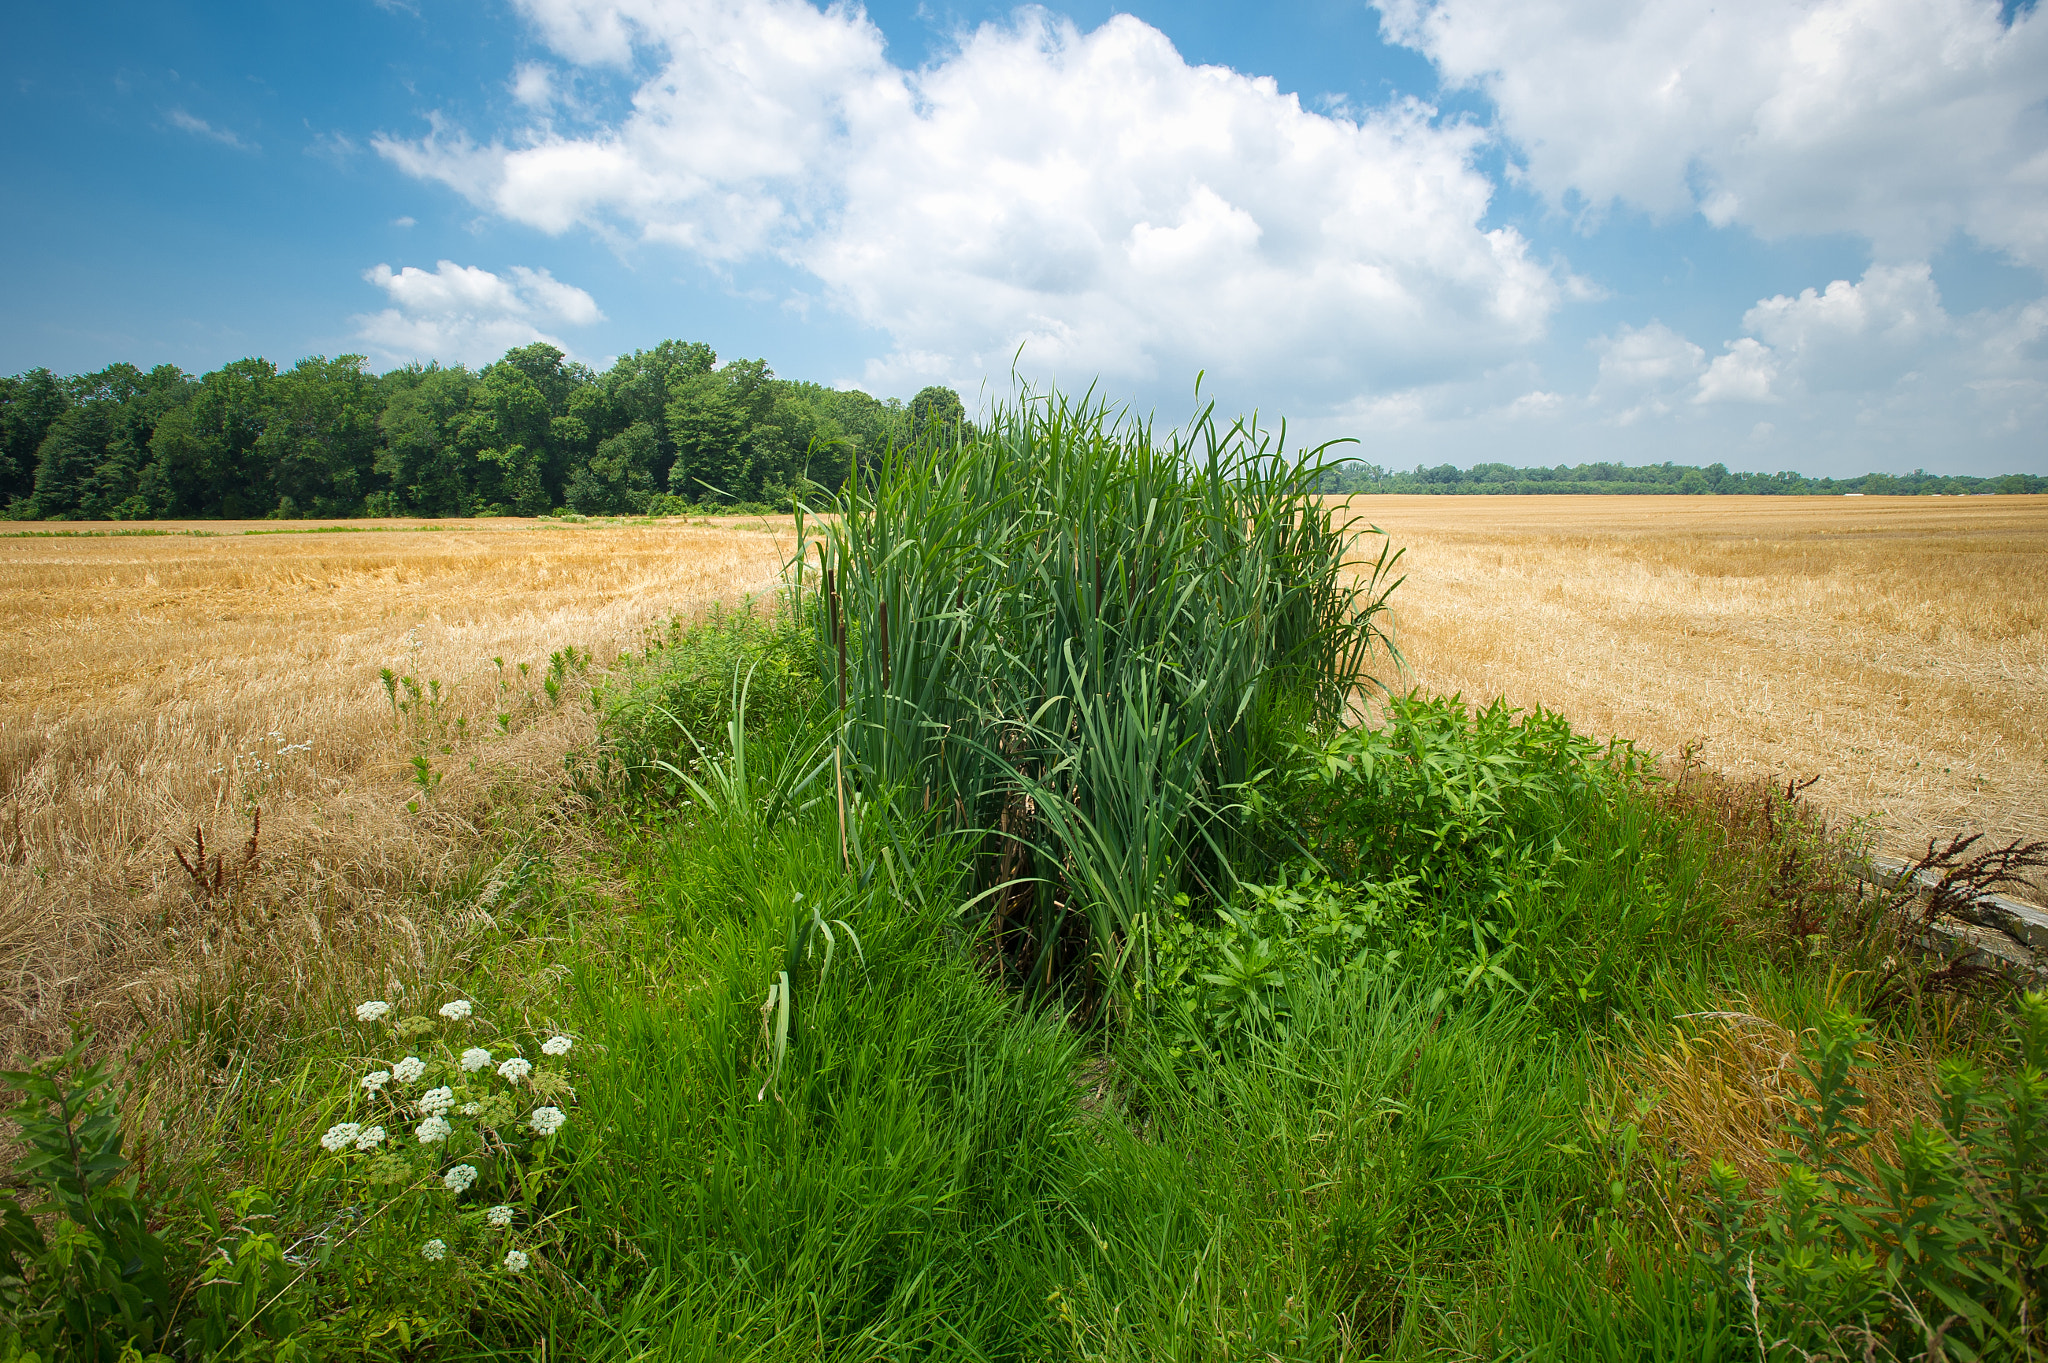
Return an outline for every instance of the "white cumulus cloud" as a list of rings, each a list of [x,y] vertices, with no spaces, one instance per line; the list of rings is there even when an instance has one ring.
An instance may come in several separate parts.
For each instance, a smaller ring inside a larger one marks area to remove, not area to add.
[[[673,244],[716,266],[769,257],[809,271],[831,303],[893,341],[867,368],[878,386],[1001,374],[1021,344],[1026,371],[1185,388],[1197,370],[1298,412],[1497,366],[1542,338],[1571,278],[1533,256],[1516,230],[1484,226],[1494,186],[1473,164],[1485,132],[1410,101],[1350,119],[1309,111],[1267,79],[1187,63],[1159,31],[1123,15],[1086,34],[1038,9],[964,35],[952,55],[915,72],[888,63],[880,33],[861,11],[785,0],[522,0],[521,7],[561,63],[642,73],[629,111],[570,135],[543,121],[485,140],[438,121],[424,137],[378,139],[383,156],[506,217],[556,234],[580,226],[621,240]]]
[[[1682,393],[1694,385],[1707,366],[1703,349],[1663,323],[1654,320],[1640,329],[1623,325],[1613,337],[1601,337],[1595,344],[1598,355],[1598,376],[1591,396],[1621,425],[1630,425],[1647,417],[1668,414]]]
[[[378,354],[396,361],[436,360],[477,365],[495,360],[510,348],[542,340],[566,350],[570,349],[544,327],[586,326],[604,319],[594,299],[584,290],[555,280],[547,270],[515,266],[505,275],[443,259],[431,272],[410,265],[395,271],[387,264],[374,265],[362,277],[385,292],[392,305],[378,312],[354,317],[358,338]]]
[[[1868,388],[1896,378],[1926,358],[1934,346],[1950,338],[1954,327],[1942,304],[1928,264],[1873,266],[1858,283],[1834,280],[1824,290],[1806,289],[1795,298],[1781,295],[1760,301],[1744,315],[1743,328],[1795,362],[1803,385],[1820,390]]]
[[[1376,0],[1387,37],[1425,52],[1447,82],[1487,93],[1534,186],[1559,203],[1575,194],[1595,210],[1620,200],[1664,217],[1698,210],[1717,225],[1741,224],[1767,236],[1851,231],[1871,239],[1881,260],[1921,259],[1958,231],[2037,266],[2048,266],[2048,19],[2029,6],[2003,21],[1998,0],[1469,0]]]
[[[2029,448],[2024,433],[2048,417],[2048,301],[2034,300],[1956,317],[1945,310],[1927,264],[1873,266],[1860,278],[1760,300],[1743,314],[1744,335],[1726,341],[1716,356],[1659,322],[1599,340],[1599,376],[1587,400],[1599,419],[1616,427],[1657,420],[1663,430],[1703,450],[1740,433],[1799,431],[1810,471],[1853,472],[1925,461],[1929,451],[1962,448],[1997,451],[2002,469],[2036,472],[2043,462],[2038,442]],[[1784,412],[1768,422],[1755,423],[1756,404],[1772,404]]]
[[[1728,402],[1769,402],[1778,399],[1772,385],[1778,376],[1777,357],[1771,349],[1753,338],[1743,337],[1728,343],[1725,352],[1714,360],[1701,378],[1693,401],[1697,403]]]

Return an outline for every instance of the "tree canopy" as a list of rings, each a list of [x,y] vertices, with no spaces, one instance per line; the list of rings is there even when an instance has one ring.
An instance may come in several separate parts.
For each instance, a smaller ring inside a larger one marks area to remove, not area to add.
[[[1360,461],[1345,461],[1326,472],[1322,489],[1326,493],[1375,493],[1477,495],[1697,494],[1796,495],[1955,495],[2048,492],[2048,478],[2023,473],[1992,476],[1872,473],[1848,478],[1810,478],[1794,472],[1763,473],[1732,472],[1720,462],[1701,468],[1670,463],[1636,466],[1606,462],[1523,468],[1501,463],[1482,463],[1463,470],[1448,464],[1400,472]]]
[[[589,514],[634,514],[761,504],[781,508],[835,486],[894,442],[957,436],[967,419],[953,390],[928,387],[909,404],[777,377],[763,359],[720,361],[709,344],[671,340],[623,357],[600,374],[542,342],[521,346],[481,369],[413,364],[378,375],[357,355],[307,357],[286,371],[261,358],[241,359],[197,378],[166,364],[146,373],[129,364],[62,378],[43,368],[0,379],[0,517],[19,520],[295,517],[536,515],[563,508]]]

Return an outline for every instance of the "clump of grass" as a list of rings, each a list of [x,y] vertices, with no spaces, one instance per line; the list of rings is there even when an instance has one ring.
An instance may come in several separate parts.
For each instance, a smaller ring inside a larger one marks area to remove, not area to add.
[[[978,911],[997,969],[1036,990],[1118,988],[1149,977],[1154,937],[1177,892],[1212,898],[1231,885],[1242,792],[1274,756],[1278,736],[1303,722],[1338,722],[1392,648],[1381,621],[1397,555],[1382,545],[1356,577],[1355,542],[1373,532],[1333,517],[1314,500],[1321,450],[1298,456],[1254,427],[1201,414],[1186,429],[1164,432],[1089,400],[1027,393],[957,441],[896,450],[839,496],[811,567],[800,557],[794,589],[821,597],[819,655],[840,707],[843,775],[867,798],[899,798],[977,840]]]
[[[1651,1102],[1633,1117],[1642,1142],[1675,1158],[1679,1177],[1666,1191],[1674,1196],[1666,1205],[1683,1226],[1684,1203],[1706,1189],[1709,1169],[1717,1160],[1737,1170],[1752,1195],[1760,1195],[1781,1177],[1784,1129],[1814,1097],[1813,1085],[1801,1066],[1802,1053],[1817,1043],[1819,1031],[1748,1011],[1747,1000],[1725,1000],[1725,1006],[1680,1015],[1659,1038],[1647,1037],[1620,1051],[1610,1063],[1613,1091]],[[1933,1120],[1938,1113],[1923,1050],[1910,1042],[1871,1036],[1861,1040],[1861,1103],[1852,1117],[1875,1134],[1858,1158],[1866,1175],[1873,1156],[1896,1159],[1895,1135],[1916,1120]]]
[[[592,703],[601,713],[601,737],[596,756],[601,779],[625,797],[673,806],[688,797],[687,780],[700,763],[705,748],[721,746],[728,723],[738,716],[754,737],[799,718],[819,691],[818,656],[802,625],[787,611],[770,615],[749,598],[736,609],[715,608],[696,621],[673,619],[650,635],[638,657],[623,660],[592,692]],[[743,690],[747,701],[743,715],[737,701]]]

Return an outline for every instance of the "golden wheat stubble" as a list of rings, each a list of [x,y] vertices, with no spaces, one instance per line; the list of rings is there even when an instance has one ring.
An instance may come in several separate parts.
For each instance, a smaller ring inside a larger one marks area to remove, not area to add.
[[[1585,731],[1631,737],[1671,755],[1697,740],[1708,763],[1733,775],[1820,774],[1813,796],[1839,817],[1871,817],[1888,847],[1905,852],[1960,831],[1996,838],[2048,837],[2048,496],[1963,497],[1359,497],[1350,511],[1386,529],[1407,552],[1393,616],[1417,686],[1561,710]]]
[[[566,526],[507,520],[411,524],[371,533],[243,535],[250,525],[194,523],[201,536],[0,538],[0,992],[0,1046],[11,1058],[46,1048],[74,1010],[123,1031],[211,968],[224,950],[215,908],[197,904],[171,849],[202,824],[212,845],[233,850],[247,834],[251,804],[262,805],[266,949],[287,976],[327,953],[337,914],[382,913],[411,941],[428,930],[391,906],[476,853],[484,820],[513,787],[543,807],[564,789],[564,757],[591,733],[587,705],[548,706],[542,684],[551,654],[572,644],[603,662],[636,645],[658,621],[772,591],[789,539],[787,520]],[[427,749],[445,776],[422,812],[408,812],[415,741],[401,734],[379,677],[385,668],[444,686],[443,735]],[[372,932],[357,935],[364,954],[389,944]],[[512,689],[501,693],[495,658],[504,658]],[[515,731],[500,736],[496,716],[508,711]]]

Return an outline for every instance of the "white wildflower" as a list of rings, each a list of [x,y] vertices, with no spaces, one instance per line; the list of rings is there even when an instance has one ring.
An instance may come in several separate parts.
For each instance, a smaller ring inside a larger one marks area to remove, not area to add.
[[[517,1273],[523,1272],[530,1264],[528,1256],[523,1252],[515,1249],[507,1252],[503,1260],[503,1265],[508,1272]]]
[[[355,1140],[355,1148],[359,1151],[368,1151],[385,1142],[387,1132],[382,1126],[371,1126],[362,1130]]]
[[[461,1114],[467,1116],[477,1116],[480,1110],[480,1104],[476,1102],[470,1102],[462,1105],[460,1109]]]
[[[379,1000],[371,1000],[358,1005],[354,1012],[360,1022],[371,1023],[378,1021],[391,1010],[391,1005],[387,1002]]]
[[[472,1012],[472,1005],[469,1001],[457,999],[444,1005],[437,1011],[443,1018],[452,1021],[460,1021],[468,1018]]]
[[[436,1238],[427,1242],[422,1246],[421,1253],[427,1259],[433,1261],[439,1261],[445,1258],[448,1248],[443,1240]]]
[[[495,1228],[503,1228],[509,1226],[514,1218],[514,1208],[509,1205],[499,1205],[491,1208],[486,1214],[486,1219],[489,1225]]]
[[[501,1063],[498,1067],[498,1073],[509,1082],[518,1083],[533,1071],[531,1063],[523,1058],[515,1056]]]
[[[444,1116],[454,1105],[454,1097],[451,1087],[442,1086],[427,1091],[419,1099],[419,1108],[422,1113],[431,1116]]]
[[[336,1153],[354,1142],[360,1134],[362,1129],[359,1124],[351,1122],[343,1122],[330,1127],[320,1140],[321,1146],[330,1153]]]
[[[416,1138],[425,1144],[434,1144],[446,1139],[452,1132],[451,1126],[441,1116],[430,1116],[420,1123],[415,1132]]]
[[[467,1190],[475,1181],[478,1176],[477,1170],[470,1164],[460,1164],[446,1171],[443,1176],[443,1182],[451,1194],[459,1195]]]
[[[425,1062],[417,1056],[407,1056],[395,1065],[392,1070],[392,1076],[399,1084],[408,1084],[418,1081],[423,1075],[426,1068]]]
[[[559,1130],[566,1120],[565,1114],[558,1108],[553,1106],[544,1106],[534,1110],[530,1117],[530,1127],[537,1135],[549,1136]]]
[[[563,1035],[557,1035],[552,1037],[543,1044],[541,1049],[544,1054],[550,1056],[559,1056],[567,1054],[572,1048],[573,1044],[571,1038]]]
[[[466,1073],[473,1073],[490,1065],[492,1061],[491,1053],[484,1048],[473,1047],[462,1051],[460,1058],[460,1067]]]
[[[379,1092],[392,1079],[391,1071],[379,1070],[364,1076],[361,1081],[361,1088],[373,1094]]]

